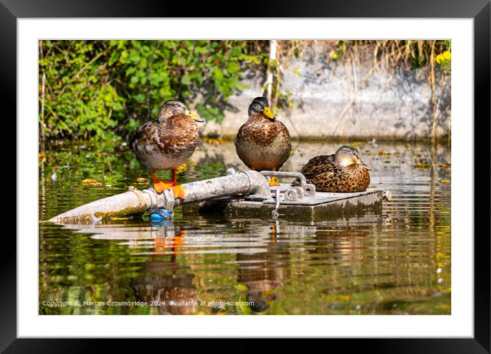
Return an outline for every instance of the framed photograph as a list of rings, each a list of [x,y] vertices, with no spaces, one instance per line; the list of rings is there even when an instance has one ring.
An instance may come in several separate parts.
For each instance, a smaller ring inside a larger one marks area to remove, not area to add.
[[[372,1],[277,3],[245,6],[235,17],[211,11],[226,5],[191,5],[150,1],[128,2],[0,0],[1,86],[8,117],[16,117],[17,144],[16,237],[4,236],[5,254],[2,259],[0,316],[2,324],[0,349],[8,353],[41,352],[58,353],[114,350],[114,339],[126,339],[122,351],[134,351],[162,339],[230,339],[226,347],[246,350],[258,338],[335,339],[349,349],[380,353],[490,353],[490,231],[489,227],[490,39],[490,2],[485,0],[457,1]],[[197,350],[204,342],[194,341]]]

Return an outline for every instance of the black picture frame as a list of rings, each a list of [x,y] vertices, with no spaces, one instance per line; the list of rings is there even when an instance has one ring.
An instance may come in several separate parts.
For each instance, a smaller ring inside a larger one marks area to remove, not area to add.
[[[474,80],[475,100],[474,104],[475,144],[474,198],[475,202],[474,247],[475,260],[474,269],[475,296],[474,301],[474,338],[397,339],[324,339],[341,346],[343,351],[354,351],[380,353],[490,353],[490,166],[490,14],[491,6],[489,0],[391,0],[305,1],[278,0],[254,5],[245,3],[231,11],[230,2],[219,3],[195,2],[183,9],[182,2],[147,0],[69,0],[0,0],[0,84],[4,121],[13,121],[16,114],[16,83],[17,57],[16,46],[17,18],[41,18],[126,17],[200,17],[204,15],[212,17],[284,17],[322,18],[326,17],[355,18],[465,18],[474,20]],[[2,243],[4,251],[0,259],[0,351],[6,353],[51,353],[106,352],[110,351],[127,352],[141,351],[155,345],[158,340],[134,339],[121,340],[105,339],[17,339],[16,241],[11,233],[4,232]],[[251,351],[263,346],[264,342],[258,339],[233,339],[213,345],[214,350],[223,349],[234,352]],[[208,340],[186,341],[186,350],[201,349],[212,344]],[[292,343],[288,340],[275,342],[277,352]],[[179,340],[166,340],[166,346],[172,343],[179,344]],[[17,223],[21,222],[21,212],[17,210]],[[17,135],[22,133],[17,122]],[[3,151],[12,152],[11,148]]]

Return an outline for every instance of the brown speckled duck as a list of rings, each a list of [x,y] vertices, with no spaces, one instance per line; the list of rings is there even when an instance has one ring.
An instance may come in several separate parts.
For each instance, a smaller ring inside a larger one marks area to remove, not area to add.
[[[130,148],[139,162],[151,170],[153,178],[154,188],[158,193],[162,193],[166,189],[172,189],[175,197],[185,199],[185,194],[184,189],[176,182],[176,169],[190,158],[194,152],[199,140],[199,131],[196,122],[203,122],[205,121],[196,115],[190,113],[182,102],[175,100],[171,100],[164,103],[161,107],[159,113],[158,120],[149,121],[140,126],[130,137]],[[164,170],[167,169],[172,169],[172,181],[162,181],[158,180],[155,174],[155,170]]]
[[[268,100],[263,97],[257,97],[251,103],[248,110],[249,118],[247,122],[241,126],[236,137],[235,142],[236,150],[239,157],[250,169],[259,171],[264,170],[278,171],[290,156],[291,148],[291,139],[288,130],[283,123],[277,121],[270,109]],[[270,185],[279,185],[277,179],[273,176],[270,181]]]
[[[307,178],[308,182],[315,185],[317,191],[341,193],[360,192],[364,191],[368,188],[370,181],[370,176],[369,172],[371,169],[361,161],[360,155],[357,149],[347,146],[343,146],[338,149],[334,155],[323,155],[312,158],[301,170],[302,174]]]

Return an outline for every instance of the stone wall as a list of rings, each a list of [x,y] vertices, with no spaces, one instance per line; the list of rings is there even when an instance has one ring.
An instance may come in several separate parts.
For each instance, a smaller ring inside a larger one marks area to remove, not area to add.
[[[425,139],[431,137],[434,109],[431,98],[431,90],[423,69],[411,69],[400,65],[391,74],[382,64],[374,68],[373,61],[368,59],[360,64],[352,64],[348,61],[330,61],[324,47],[320,44],[312,47],[302,58],[290,60],[282,65],[283,73],[282,92],[290,92],[293,108],[276,111],[277,116],[288,128],[293,137],[307,138],[340,137],[374,137],[390,139]],[[253,98],[261,95],[264,78],[259,75],[247,74],[242,82],[250,87],[229,98],[230,108],[225,111],[225,117],[222,123],[208,122],[203,131],[204,135],[217,134],[223,136],[234,136],[240,127],[247,119],[247,108]],[[436,80],[438,89],[436,97],[439,104],[438,127],[437,132],[439,137],[449,135],[451,118],[450,109],[450,79],[440,90],[442,75],[437,71]]]

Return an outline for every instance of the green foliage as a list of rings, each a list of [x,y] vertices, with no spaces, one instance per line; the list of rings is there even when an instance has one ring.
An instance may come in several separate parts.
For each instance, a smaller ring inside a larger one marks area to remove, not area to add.
[[[330,52],[330,58],[334,60],[351,60],[355,59],[360,60],[361,54],[364,50],[368,53],[372,54],[374,62],[381,62],[393,68],[399,66],[402,62],[405,64],[411,64],[412,68],[430,67],[432,56],[434,58],[436,54],[451,50],[451,40],[339,40],[332,43],[333,48]]]
[[[265,72],[267,68],[274,73],[273,96],[271,102],[273,109],[289,109],[293,107],[289,92],[283,92],[281,68],[287,58],[299,57],[313,41],[280,41],[278,60],[269,61],[269,41],[252,41],[166,40],[160,41],[142,40],[83,41],[79,40],[57,41],[40,41],[39,81],[40,129],[42,138],[70,137],[83,139],[94,136],[107,140],[133,131],[144,121],[156,118],[160,105],[168,99],[179,99],[186,103],[197,102],[195,109],[205,120],[222,122],[229,97],[245,88],[241,81],[245,70]],[[359,62],[369,54],[375,66],[384,65],[391,71],[403,63],[412,68],[425,68],[429,73],[430,81],[434,86],[435,68],[439,68],[444,74],[451,74],[451,40],[337,40],[326,41],[328,58],[338,65],[347,62]],[[302,76],[295,67],[293,73]]]
[[[245,68],[263,65],[265,55],[261,49],[261,44],[252,47],[248,41],[179,41],[175,40],[155,41],[132,41],[122,40],[100,41],[70,41],[41,41],[40,46],[39,78],[40,96],[40,123],[43,137],[67,136],[81,138],[95,135],[107,139],[118,133],[135,130],[141,122],[156,117],[160,105],[166,100],[175,98],[188,102],[199,95],[198,111],[205,119],[222,121],[228,97],[246,87],[240,83]]]

